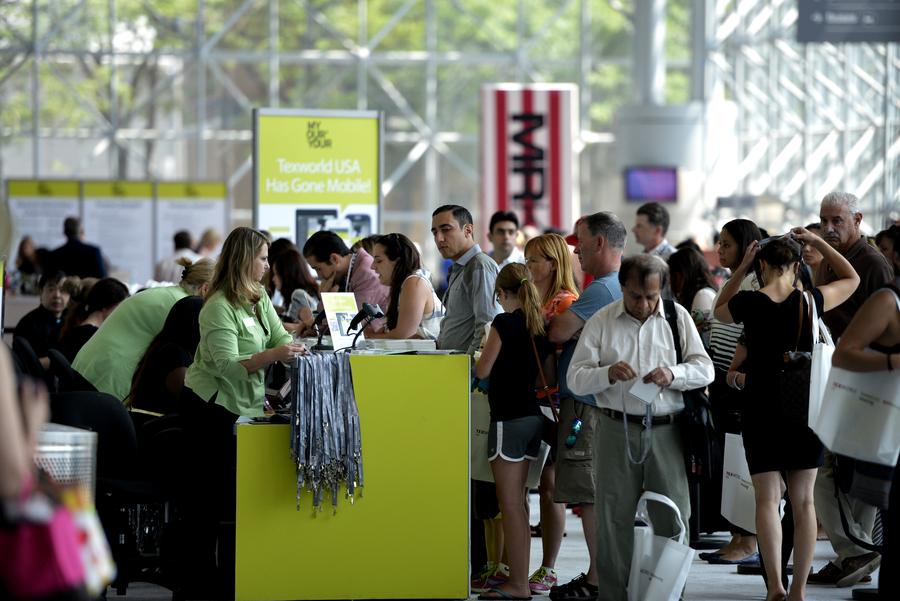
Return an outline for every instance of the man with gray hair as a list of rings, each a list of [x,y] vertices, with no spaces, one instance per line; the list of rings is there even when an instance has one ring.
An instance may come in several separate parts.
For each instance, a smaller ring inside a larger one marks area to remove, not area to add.
[[[576,393],[593,395],[600,413],[594,444],[594,456],[597,568],[600,585],[597,599],[604,601],[625,601],[632,555],[634,514],[638,500],[644,491],[653,491],[669,497],[678,507],[685,524],[690,517],[690,499],[680,427],[675,418],[685,409],[681,392],[705,387],[714,380],[714,370],[689,311],[673,302],[668,312],[674,313],[673,324],[668,321],[660,293],[668,280],[668,267],[660,258],[642,254],[623,260],[618,277],[623,293],[622,299],[608,305],[587,321],[578,342],[567,376],[568,387]],[[658,534],[670,537],[678,532],[677,521],[670,513],[668,520],[653,521]],[[679,346],[676,351],[675,331],[676,326]]]
[[[592,395],[578,396],[567,387],[565,375],[573,355],[578,337],[586,321],[601,309],[622,297],[618,274],[625,246],[627,232],[621,220],[612,212],[599,212],[582,218],[575,224],[576,235],[566,240],[573,245],[583,271],[592,275],[594,279],[581,295],[567,310],[551,319],[547,335],[552,343],[564,345],[558,364],[560,399],[557,456],[555,460],[556,475],[554,499],[557,503],[580,504],[582,524],[588,549],[589,566],[587,572],[564,585],[552,586],[556,579],[555,571],[550,570],[543,583],[532,581],[532,592],[539,593],[546,586],[550,585],[550,598],[554,601],[590,600],[596,596],[598,583],[595,558],[596,545],[594,535],[596,528],[594,507],[595,491],[593,461],[594,431],[600,415]]]
[[[837,560],[828,563],[820,570],[810,576],[808,582],[822,584],[835,584],[841,587],[851,586],[867,576],[880,565],[880,556],[852,542],[842,526],[836,493],[840,495],[845,511],[850,533],[866,543],[870,543],[876,512],[874,507],[837,491],[835,481],[835,456],[826,450],[823,466],[819,470],[815,487],[815,505],[817,517],[825,530],[837,555]],[[856,313],[868,297],[881,287],[893,281],[892,267],[880,252],[868,244],[859,229],[863,216],[858,207],[858,200],[854,195],[843,192],[831,192],[823,198],[820,208],[820,216],[823,238],[849,261],[860,277],[860,284],[848,300],[822,316],[835,339],[841,336]],[[815,274],[815,285],[823,285],[839,279],[824,260]],[[851,460],[840,459],[840,469],[852,469]]]

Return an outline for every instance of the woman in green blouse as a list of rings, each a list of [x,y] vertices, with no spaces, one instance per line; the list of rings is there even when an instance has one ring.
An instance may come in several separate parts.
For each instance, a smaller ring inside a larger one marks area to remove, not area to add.
[[[251,228],[237,227],[225,240],[200,317],[200,340],[193,363],[187,371],[180,401],[192,470],[187,479],[192,490],[186,504],[187,522],[197,529],[188,538],[196,545],[191,554],[191,582],[203,587],[222,582],[222,578],[233,571],[233,553],[219,549],[219,566],[215,566],[216,536],[221,522],[233,522],[236,443],[233,428],[238,416],[263,416],[265,368],[276,361],[286,362],[307,351],[304,345],[292,344],[292,337],[284,328],[260,282],[268,268],[268,243],[263,234]]]

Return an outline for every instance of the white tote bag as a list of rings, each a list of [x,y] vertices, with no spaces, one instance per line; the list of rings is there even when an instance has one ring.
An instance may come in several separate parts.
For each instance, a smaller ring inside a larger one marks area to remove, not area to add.
[[[627,590],[629,601],[678,601],[686,582],[694,555],[694,550],[685,543],[686,531],[683,519],[678,508],[673,501],[664,495],[648,491],[643,493],[637,505],[635,520],[647,525],[634,526],[634,544]],[[647,510],[647,501],[659,502],[675,511],[680,531],[676,537],[670,538],[655,535],[652,523]]]
[[[900,376],[895,372],[855,372],[833,367],[828,380],[823,406],[813,429],[825,447],[834,452],[860,460],[890,466],[896,466],[900,449]]]
[[[470,449],[470,478],[476,480],[490,482],[494,481],[493,475],[488,458],[488,435],[490,424],[490,409],[487,395],[477,390],[470,394],[470,418],[471,422]],[[536,488],[540,481],[541,472],[549,454],[550,447],[542,440],[537,459],[530,463],[526,485],[530,488]]]
[[[819,317],[817,311],[812,294],[808,294],[808,299],[812,308],[812,331],[813,341],[810,380],[808,419],[808,426],[813,429],[820,411],[825,389],[831,367],[832,356],[835,348],[832,338],[828,329]]]
[[[738,434],[726,433],[725,440],[722,493],[721,502],[721,515],[732,524],[752,533],[756,534],[755,513],[755,493],[745,455],[742,436]]]

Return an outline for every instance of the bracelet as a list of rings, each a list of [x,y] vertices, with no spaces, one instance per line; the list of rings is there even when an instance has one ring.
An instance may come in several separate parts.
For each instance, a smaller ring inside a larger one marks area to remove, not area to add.
[[[887,369],[889,371],[893,371],[893,367],[891,357],[891,353],[886,353]]]

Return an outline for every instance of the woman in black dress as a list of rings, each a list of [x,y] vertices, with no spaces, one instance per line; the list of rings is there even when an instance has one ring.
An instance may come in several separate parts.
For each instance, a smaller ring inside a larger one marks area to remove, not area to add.
[[[744,447],[755,491],[757,534],[761,553],[765,562],[768,587],[767,601],[802,601],[805,597],[806,578],[811,568],[816,538],[816,522],[813,493],[817,470],[822,461],[822,445],[807,425],[808,394],[798,393],[798,398],[785,398],[777,385],[787,351],[811,351],[812,341],[809,298],[795,287],[801,265],[801,244],[811,244],[822,254],[839,279],[810,291],[819,315],[843,303],[859,285],[859,277],[848,261],[823,240],[803,228],[794,228],[789,235],[752,244],[731,280],[725,284],[716,304],[715,317],[721,321],[743,323],[748,355],[746,363],[746,401],[742,409]],[[782,534],[778,510],[783,488],[782,473],[785,477],[794,515],[794,579],[788,595],[781,580],[781,552]],[[754,265],[758,261],[762,287],[759,291],[738,291],[739,283]]]

